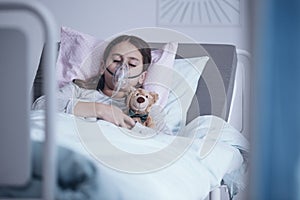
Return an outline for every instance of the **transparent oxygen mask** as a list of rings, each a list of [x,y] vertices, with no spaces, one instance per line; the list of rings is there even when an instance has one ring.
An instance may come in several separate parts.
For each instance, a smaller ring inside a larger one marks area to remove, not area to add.
[[[112,76],[112,83],[114,86],[113,96],[114,96],[120,91],[127,91],[129,87],[129,66],[124,63],[119,63],[121,64],[117,65],[114,73],[107,68],[107,70]]]
[[[113,95],[114,97],[119,91],[127,92],[129,91],[131,87],[130,86],[129,80],[135,78],[139,77],[143,72],[142,72],[139,74],[132,76],[130,76],[129,69],[128,65],[124,63],[120,63],[116,68],[114,73],[107,68],[107,71],[113,76],[112,78],[112,82],[114,86],[114,90]]]
[[[129,67],[125,63],[121,63],[123,64],[118,65],[115,71],[115,73],[113,73],[113,77],[112,82],[113,80],[113,84],[115,87],[115,89],[114,89],[116,93],[120,91],[121,90],[126,90],[129,86]]]

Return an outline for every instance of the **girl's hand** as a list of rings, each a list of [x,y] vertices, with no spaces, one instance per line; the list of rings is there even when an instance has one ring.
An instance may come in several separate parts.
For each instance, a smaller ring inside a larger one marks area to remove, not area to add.
[[[115,125],[126,128],[131,128],[135,125],[135,121],[132,118],[125,114],[123,112],[120,108],[117,107],[112,105],[108,105],[97,103],[96,105],[96,109],[97,117],[104,120],[108,121],[115,124]]]

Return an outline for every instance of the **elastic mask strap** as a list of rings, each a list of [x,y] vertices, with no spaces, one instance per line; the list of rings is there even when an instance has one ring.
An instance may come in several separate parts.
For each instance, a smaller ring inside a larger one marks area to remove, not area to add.
[[[107,68],[106,69],[109,73],[110,75],[114,76],[114,73],[112,72]]]
[[[128,79],[131,79],[139,77],[143,72],[140,73],[140,74],[133,76],[128,77]]]
[[[140,74],[133,76],[128,77],[128,79],[131,79],[136,78],[142,74],[143,72],[143,70]],[[106,69],[109,73],[110,75],[114,76],[114,73],[107,68]]]

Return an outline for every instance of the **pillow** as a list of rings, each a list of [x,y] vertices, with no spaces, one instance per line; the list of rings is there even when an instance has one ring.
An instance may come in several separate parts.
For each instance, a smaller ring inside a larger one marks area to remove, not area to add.
[[[207,56],[199,57],[183,59],[176,59],[173,68],[173,76],[172,83],[170,89],[170,94],[168,99],[167,104],[163,111],[166,115],[166,122],[168,126],[174,134],[177,134],[185,125],[187,113],[189,107],[195,94],[198,84],[199,79],[209,59],[208,55]]]
[[[56,65],[56,73],[59,87],[61,87],[75,79],[87,80],[88,79],[97,76],[100,72],[100,62],[107,43],[103,40],[98,39],[92,36],[75,30],[68,27],[61,27],[61,39],[60,48]],[[178,43],[174,42],[165,44],[162,49],[154,50],[151,53],[153,57],[152,62],[148,69],[147,75],[143,87],[148,90],[157,92],[159,95],[159,100],[156,104],[163,108],[166,105],[169,94],[169,87],[172,76],[168,76],[168,79],[162,76],[157,76],[168,69],[172,68],[175,59]]]
[[[147,75],[143,85],[144,88],[149,91],[153,91],[159,94],[159,97],[157,103],[156,101],[156,105],[159,105],[162,109],[166,106],[168,99],[172,82],[172,68],[174,64],[176,52],[177,52],[178,43],[176,42],[171,42],[166,44],[165,44],[162,49],[154,50],[151,52],[152,56],[152,62],[148,69]]]
[[[70,82],[74,79],[86,80],[99,74],[100,64],[104,50],[106,46],[104,41],[96,38],[87,34],[82,33],[72,29],[68,27],[61,27],[60,46],[56,66],[56,75],[59,87],[62,87],[66,84]]]

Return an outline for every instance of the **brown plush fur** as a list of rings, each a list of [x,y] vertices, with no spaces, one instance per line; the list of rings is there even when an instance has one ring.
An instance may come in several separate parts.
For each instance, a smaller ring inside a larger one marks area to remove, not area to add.
[[[154,92],[150,92],[145,90],[146,89],[139,88],[137,89],[133,89],[127,97],[127,101],[128,109],[131,109],[131,114],[134,112],[135,115],[146,115],[147,117],[145,121],[143,122],[140,117],[132,116],[131,117],[137,122],[139,122],[145,126],[152,128],[156,127],[155,126],[155,125],[151,117],[151,116],[148,115],[153,105],[158,99],[158,94]],[[130,111],[129,114],[130,116]]]

